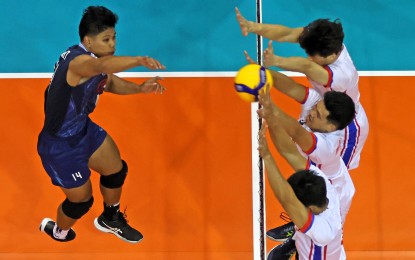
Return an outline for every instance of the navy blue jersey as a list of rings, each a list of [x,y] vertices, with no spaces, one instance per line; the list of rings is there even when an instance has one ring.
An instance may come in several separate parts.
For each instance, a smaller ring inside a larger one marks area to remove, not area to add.
[[[102,74],[92,77],[85,82],[75,87],[71,87],[67,82],[66,77],[70,61],[80,55],[90,55],[95,57],[95,55],[87,51],[82,44],[78,44],[71,47],[61,55],[58,61],[55,65],[54,73],[51,80],[45,92],[45,104],[44,102],[45,118],[43,131],[53,136],[60,137],[68,137],[76,135],[85,129],[88,115],[94,111],[96,104],[99,95],[103,93],[107,79],[107,74]]]

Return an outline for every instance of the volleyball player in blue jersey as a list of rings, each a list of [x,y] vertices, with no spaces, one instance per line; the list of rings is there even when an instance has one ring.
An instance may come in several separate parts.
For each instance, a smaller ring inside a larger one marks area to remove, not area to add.
[[[166,69],[161,63],[153,58],[140,56],[114,56],[116,44],[116,33],[115,28],[118,18],[116,14],[102,6],[90,6],[84,10],[79,26],[80,43],[69,48],[62,54],[55,66],[54,73],[45,93],[45,118],[44,125],[38,140],[38,151],[44,168],[50,177],[53,184],[59,187],[67,197],[58,207],[56,222],[49,218],[45,218],[41,223],[40,229],[57,241],[66,242],[74,239],[76,235],[72,227],[78,219],[88,212],[93,203],[92,188],[90,177],[91,169],[100,174],[100,190],[103,197],[104,207],[103,213],[94,220],[95,227],[104,232],[112,233],[127,242],[138,243],[143,237],[140,232],[128,225],[124,214],[119,210],[122,187],[128,171],[127,163],[121,159],[117,145],[106,131],[89,119],[89,114],[94,111],[99,95],[105,91],[116,94],[161,93],[166,89],[160,84],[161,77],[155,77],[145,81],[139,85],[117,77],[114,73],[140,66],[153,70]]]

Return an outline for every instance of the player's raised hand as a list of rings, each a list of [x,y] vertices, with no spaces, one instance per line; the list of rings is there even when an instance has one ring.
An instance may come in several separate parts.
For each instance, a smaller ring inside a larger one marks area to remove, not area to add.
[[[272,41],[269,41],[267,49],[266,48],[263,54],[264,62],[264,66],[267,67],[276,66],[277,64],[278,55],[277,57],[274,53],[274,50],[272,45]]]
[[[257,64],[249,55],[247,51],[245,50],[244,49],[244,54],[248,63],[253,64]]]
[[[251,33],[251,30],[252,22],[245,19],[242,15],[237,7],[235,7],[236,17],[237,20],[240,26],[242,33],[243,36],[247,36],[250,31]]]
[[[163,93],[166,89],[167,88],[163,87],[159,81],[160,80],[162,80],[162,78],[158,76],[152,78],[147,80],[140,85],[140,92],[143,93],[150,93],[154,92],[156,94],[158,93],[163,94]]]
[[[262,124],[259,134],[258,146],[258,150],[260,155],[262,158],[266,158],[267,156],[271,156],[270,149],[269,151],[268,144],[266,138],[266,134],[267,126],[266,121],[263,121]]]
[[[147,68],[152,70],[156,70],[165,69],[165,66],[163,65],[157,60],[153,58],[146,56],[142,57],[139,57],[141,65]]]
[[[267,83],[261,91],[259,91],[258,100],[259,104],[261,104],[261,108],[257,110],[257,113],[259,117],[264,119],[267,120],[272,120],[273,116],[273,104],[270,96],[270,92],[271,86]]]

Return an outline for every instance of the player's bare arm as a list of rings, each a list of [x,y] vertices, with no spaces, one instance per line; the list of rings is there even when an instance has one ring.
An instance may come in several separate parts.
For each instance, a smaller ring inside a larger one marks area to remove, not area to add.
[[[269,67],[275,66],[285,70],[303,73],[310,79],[324,85],[328,85],[329,74],[325,68],[310,59],[302,57],[285,57],[279,56],[274,54],[274,50],[272,45],[272,41],[269,41],[267,49],[264,52],[264,66]]]
[[[307,87],[294,81],[294,80],[287,76],[279,72],[273,70],[269,70],[273,78],[274,84],[274,88],[298,102],[303,103],[307,96]]]
[[[80,55],[70,62],[67,77],[67,81],[71,86],[75,86],[85,81],[91,77],[102,73],[111,74],[115,73],[136,67],[143,66],[149,69],[155,70],[160,69],[165,69],[165,66],[158,61],[154,59],[149,57],[135,56],[106,56],[99,58],[94,58],[88,55]]]
[[[281,42],[285,42],[298,43],[298,39],[303,30],[303,27],[295,28],[291,28],[286,26],[275,24],[266,24],[258,23],[251,21],[249,21],[242,15],[237,7],[235,7],[236,17],[241,29],[243,36],[247,36],[250,32],[251,33],[257,34],[269,39]]]
[[[133,82],[125,80],[113,74],[108,76],[107,85],[104,91],[116,94],[123,95],[142,93],[153,93],[157,94],[158,93],[162,94],[166,89],[162,86],[161,82],[162,78],[157,76],[149,79],[140,84],[137,84]]]
[[[290,165],[295,171],[303,170],[307,168],[307,159],[301,155],[291,138],[287,133],[281,124],[278,120],[272,120],[271,125],[265,120],[265,124],[268,128],[271,139],[274,145],[282,156]],[[256,112],[261,116],[262,112],[262,108]]]
[[[268,179],[272,190],[274,194],[280,202],[283,207],[295,224],[299,227],[303,227],[306,223],[308,219],[308,209],[299,201],[291,187],[284,177],[282,175],[276,163],[269,150],[266,138],[266,127],[264,123],[260,131],[258,151],[264,162]]]
[[[259,102],[262,106],[262,109],[258,111],[258,115],[262,118],[266,120],[272,133],[274,125],[282,126],[295,143],[297,143],[303,151],[309,151],[315,144],[315,140],[312,134],[302,127],[297,120],[287,114],[282,110],[274,103],[272,101],[270,95],[270,88],[265,88],[265,91],[260,91],[259,96]]]

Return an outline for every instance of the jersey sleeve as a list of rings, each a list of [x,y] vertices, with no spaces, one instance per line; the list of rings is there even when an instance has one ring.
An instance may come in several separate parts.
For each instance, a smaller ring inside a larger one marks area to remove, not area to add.
[[[308,87],[304,89],[306,89],[306,91],[305,96],[303,100],[298,103],[303,104],[307,101],[309,94],[309,88]]]
[[[307,221],[304,226],[299,229],[302,233],[305,233],[313,226],[314,218],[315,217],[313,213],[309,210],[308,214],[308,218]]]
[[[305,100],[304,99],[302,103],[301,101],[302,106],[302,110],[301,112],[300,119],[305,119],[309,112],[322,98],[320,94],[315,90],[311,88],[307,88],[307,94]]]
[[[314,243],[320,246],[326,245],[336,238],[341,229],[341,225],[338,224],[338,221],[331,223],[330,219],[319,215],[315,215],[310,212],[309,220],[307,222],[305,226],[300,229],[301,233],[302,232],[312,239]]]
[[[323,85],[325,88],[329,88],[330,89],[332,85],[333,81],[333,72],[331,68],[329,68],[331,67],[327,65],[323,67],[328,73],[328,79],[327,83]]]
[[[308,155],[309,155],[315,151],[317,147],[318,139],[317,141],[317,137],[314,132],[309,132],[309,133],[311,136],[313,141],[312,145],[308,150],[304,151],[303,152]]]

